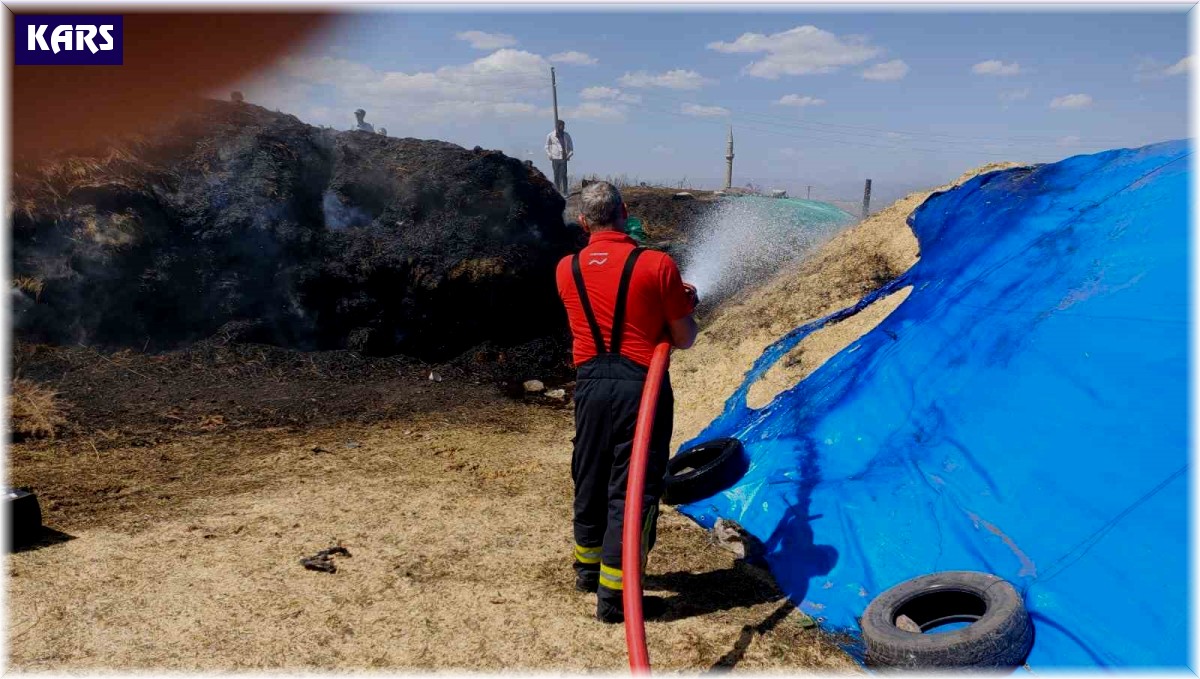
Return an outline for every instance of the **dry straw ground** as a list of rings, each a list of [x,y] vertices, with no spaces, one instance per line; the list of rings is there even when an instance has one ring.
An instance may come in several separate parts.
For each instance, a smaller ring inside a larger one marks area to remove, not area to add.
[[[91,502],[92,513],[75,527],[69,518],[52,525],[74,538],[9,557],[10,666],[22,670],[416,669],[622,671],[626,665],[623,628],[593,621],[594,596],[574,592],[570,563],[569,412],[498,400],[484,387],[457,390],[462,406],[436,415],[420,415],[374,426],[350,425],[319,430],[206,434],[145,448],[112,448],[96,454],[85,443],[18,447],[13,462],[20,478],[109,475],[111,500],[124,509],[107,511],[102,498]],[[820,668],[851,671],[855,667],[824,632],[810,628],[770,581],[734,564],[732,556],[706,543],[704,531],[670,511],[662,519],[660,543],[651,557],[647,587],[672,601],[668,618],[647,625],[651,657],[660,670]],[[177,473],[197,477],[177,501],[131,477],[109,473],[147,456],[185,461]],[[337,574],[306,571],[297,562],[338,540],[353,556],[336,558]],[[71,516],[72,508],[55,505],[55,516]]]

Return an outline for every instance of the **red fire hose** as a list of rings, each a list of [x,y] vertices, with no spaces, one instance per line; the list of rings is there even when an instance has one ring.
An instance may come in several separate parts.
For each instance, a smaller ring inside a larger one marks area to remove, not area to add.
[[[641,574],[642,562],[642,515],[647,457],[662,380],[669,363],[670,344],[665,342],[656,346],[642,394],[635,431],[627,485],[622,544],[623,604],[626,636],[630,667],[634,675],[648,675],[650,670],[643,615]]]

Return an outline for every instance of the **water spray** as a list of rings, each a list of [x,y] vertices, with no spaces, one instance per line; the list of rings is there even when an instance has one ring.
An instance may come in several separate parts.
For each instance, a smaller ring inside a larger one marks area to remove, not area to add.
[[[747,286],[758,282],[778,270],[780,266],[812,251],[854,220],[853,216],[830,204],[812,200],[767,198],[756,196],[723,197],[717,208],[693,226],[698,236],[683,256],[683,279],[696,287],[701,299],[707,301],[724,298]]]

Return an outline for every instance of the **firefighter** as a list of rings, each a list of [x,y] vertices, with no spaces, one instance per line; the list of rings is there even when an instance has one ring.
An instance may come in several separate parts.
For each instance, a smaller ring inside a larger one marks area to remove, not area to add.
[[[626,484],[640,399],[655,345],[667,340],[677,349],[689,349],[698,333],[694,313],[698,301],[695,289],[682,281],[677,265],[667,254],[643,249],[624,232],[628,213],[617,188],[606,182],[596,182],[582,190],[579,223],[590,235],[589,242],[578,255],[565,257],[557,266],[556,279],[573,337],[573,358],[577,371],[575,399],[576,434],[572,460],[574,488],[574,564],[577,590],[597,592],[597,619],[607,623],[623,623],[621,546]],[[648,457],[642,520],[643,560],[655,541],[659,499],[663,493],[673,422],[673,397],[668,375],[663,377]],[[645,596],[642,610],[647,618],[659,617],[666,609],[664,599]]]

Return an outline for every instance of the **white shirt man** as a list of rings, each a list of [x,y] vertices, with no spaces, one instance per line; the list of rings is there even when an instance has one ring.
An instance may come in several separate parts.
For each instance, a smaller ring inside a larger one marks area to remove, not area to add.
[[[557,189],[564,195],[568,194],[567,161],[573,157],[573,142],[570,135],[565,131],[565,122],[559,119],[557,130],[548,134],[546,141],[546,153],[552,163],[554,174],[554,182]]]
[[[563,143],[560,144],[556,134],[553,132],[549,133],[546,140],[546,151],[549,159],[554,160],[570,160],[573,155],[573,144],[571,135],[563,130]],[[564,145],[566,153],[564,159]]]

